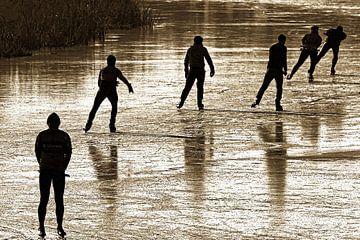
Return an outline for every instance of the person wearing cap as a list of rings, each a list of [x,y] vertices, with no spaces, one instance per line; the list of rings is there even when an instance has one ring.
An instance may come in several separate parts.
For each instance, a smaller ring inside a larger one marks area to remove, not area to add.
[[[287,48],[285,45],[286,40],[286,36],[281,33],[278,37],[278,42],[270,47],[269,54],[269,59],[267,67],[267,71],[264,78],[262,85],[259,90],[257,94],[255,103],[252,104],[251,107],[254,108],[259,105],[264,93],[273,79],[275,79],[277,92],[275,102],[276,111],[283,111],[283,107],[281,105],[282,93],[283,89],[282,84],[283,86],[283,75],[287,75]]]
[[[48,129],[40,132],[36,138],[35,147],[35,152],[39,167],[40,177],[39,175],[40,197],[40,203],[38,207],[39,230],[39,234],[42,238],[46,236],[44,224],[45,220],[47,204],[49,199],[51,183],[52,182],[54,190],[56,209],[57,231],[60,236],[64,237],[66,234],[63,228],[63,224],[64,206],[63,197],[65,186],[65,170],[67,169],[72,153],[72,149],[70,136],[65,132],[59,129],[60,123],[60,118],[56,113],[52,113],[48,117],[47,121]]]
[[[313,72],[314,72],[317,61],[317,54],[318,48],[321,44],[322,40],[318,32],[318,26],[315,25],[311,27],[311,32],[305,35],[302,40],[302,47],[300,55],[298,61],[293,68],[291,72],[287,77],[288,80],[290,80],[304,62],[310,55],[310,60],[311,62],[310,67],[308,71],[309,75],[309,82],[312,82],[314,78],[313,77]]]
[[[110,122],[109,126],[110,132],[116,132],[115,121],[116,123],[117,108],[118,96],[116,88],[119,83],[116,79],[120,79],[123,83],[127,85],[129,93],[133,93],[133,89],[131,85],[128,81],[123,75],[121,71],[115,66],[116,60],[115,56],[109,55],[107,58],[107,67],[100,70],[98,80],[98,85],[99,89],[95,97],[94,103],[92,108],[89,114],[87,122],[84,129],[85,133],[89,131],[91,127],[97,111],[104,99],[108,98],[112,106]]]
[[[326,41],[321,50],[317,58],[317,62],[318,62],[322,59],[321,58],[325,56],[329,49],[332,49],[333,55],[331,70],[331,75],[335,75],[335,67],[337,63],[340,44],[347,36],[345,32],[343,30],[343,26],[339,26],[335,29],[330,29],[324,33],[327,37]]]
[[[200,36],[195,36],[194,41],[194,45],[190,47],[187,51],[184,62],[184,67],[186,82],[185,86],[183,90],[180,98],[180,102],[178,103],[177,108],[179,109],[183,106],[188,95],[196,79],[197,79],[197,102],[199,110],[203,110],[204,106],[202,102],[203,101],[204,85],[205,75],[205,71],[204,66],[205,68],[204,57],[207,62],[210,68],[210,77],[213,77],[215,73],[215,69],[211,58],[209,54],[207,49],[203,45],[203,38]],[[190,64],[190,70],[188,69]]]

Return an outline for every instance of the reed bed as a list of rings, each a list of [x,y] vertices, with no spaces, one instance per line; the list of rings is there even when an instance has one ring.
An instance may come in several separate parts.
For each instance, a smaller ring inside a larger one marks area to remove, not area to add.
[[[8,57],[29,55],[33,51],[41,48],[64,47],[81,44],[86,44],[97,39],[104,40],[106,31],[112,29],[131,28],[154,25],[152,10],[143,6],[142,2],[134,0],[26,0],[8,0],[9,4],[1,9],[0,14],[0,57]]]

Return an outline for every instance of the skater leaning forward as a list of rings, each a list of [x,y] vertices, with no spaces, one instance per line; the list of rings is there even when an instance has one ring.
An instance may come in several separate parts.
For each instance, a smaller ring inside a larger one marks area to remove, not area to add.
[[[133,89],[131,85],[128,81],[123,75],[121,71],[115,66],[116,62],[116,58],[112,55],[107,56],[107,67],[101,69],[99,74],[98,81],[98,85],[99,89],[96,95],[93,106],[89,114],[88,119],[86,125],[84,129],[85,132],[89,131],[91,127],[97,111],[104,99],[108,98],[112,106],[110,122],[109,127],[111,132],[115,132],[116,130],[115,124],[116,120],[118,96],[116,88],[119,82],[117,81],[118,77],[123,83],[127,85],[129,93],[133,93]]]
[[[66,234],[63,228],[63,224],[64,206],[63,197],[65,186],[65,171],[69,163],[72,153],[71,139],[67,133],[59,129],[60,119],[56,112],[49,115],[47,121],[48,129],[39,133],[36,139],[35,148],[36,157],[39,164],[40,172],[39,180],[40,190],[40,203],[38,207],[39,231],[39,237],[46,237],[44,222],[45,222],[46,210],[49,198],[51,183],[52,183],[54,190],[56,209],[57,231],[60,236],[64,237]]]
[[[260,104],[262,98],[264,93],[273,79],[275,79],[277,92],[275,101],[276,111],[282,111],[283,109],[281,105],[282,94],[283,88],[282,89],[283,81],[283,75],[287,75],[287,49],[285,45],[286,40],[286,36],[281,33],[278,37],[278,42],[270,47],[269,54],[269,59],[267,67],[267,71],[264,78],[262,85],[259,90],[256,97],[256,101],[250,106],[253,108]]]
[[[309,77],[309,82],[313,81],[313,75],[317,61],[317,53],[318,49],[321,44],[322,40],[318,32],[318,26],[315,25],[311,27],[311,32],[307,34],[303,37],[302,42],[301,52],[298,61],[293,68],[291,72],[286,78],[290,80],[297,71],[309,56],[310,56],[310,63],[311,61],[310,67],[308,71]]]
[[[176,107],[180,109],[183,106],[186,99],[196,79],[197,79],[197,102],[199,110],[203,110],[204,106],[202,102],[203,98],[204,89],[205,71],[204,66],[205,68],[204,58],[205,58],[210,68],[210,77],[213,77],[215,73],[215,69],[211,58],[207,50],[203,45],[203,38],[200,36],[196,36],[194,39],[194,45],[190,47],[187,51],[184,62],[184,69],[185,73],[186,83],[181,95],[179,104]],[[190,70],[188,69],[190,64]]]

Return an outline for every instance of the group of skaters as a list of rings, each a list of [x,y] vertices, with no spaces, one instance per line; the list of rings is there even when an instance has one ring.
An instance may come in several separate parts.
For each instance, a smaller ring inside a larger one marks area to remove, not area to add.
[[[266,73],[262,84],[256,96],[256,101],[250,106],[253,108],[260,104],[262,97],[272,80],[275,79],[277,92],[276,94],[275,103],[276,111],[284,111],[281,103],[282,96],[283,74],[289,81],[305,61],[310,55],[310,67],[308,71],[309,82],[313,82],[314,80],[313,74],[317,63],[322,59],[331,48],[333,52],[333,56],[330,74],[334,76],[336,72],[335,67],[338,60],[339,49],[341,41],[345,39],[346,35],[343,30],[343,26],[339,26],[335,29],[330,29],[324,33],[327,37],[326,41],[318,55],[318,49],[322,43],[322,39],[320,35],[318,26],[315,25],[311,27],[311,32],[305,35],[302,39],[301,53],[297,62],[288,76],[287,73],[287,49],[285,45],[286,40],[286,36],[281,33],[278,37],[278,42],[270,47],[269,59]]]
[[[51,113],[47,120],[48,129],[39,133],[36,139],[35,148],[36,157],[39,164],[40,172],[39,180],[40,190],[40,203],[38,208],[39,230],[39,234],[42,238],[46,236],[45,228],[44,224],[45,220],[46,210],[49,199],[51,183],[53,184],[56,206],[57,234],[63,238],[66,234],[62,226],[64,210],[63,196],[65,187],[66,170],[72,155],[72,149],[70,136],[65,132],[59,129],[60,123],[60,117],[55,113]],[[287,79],[291,79],[302,64],[310,55],[311,63],[309,71],[309,80],[313,82],[313,73],[316,65],[327,52],[331,48],[333,52],[333,58],[331,70],[331,74],[335,75],[335,66],[337,62],[340,43],[347,37],[340,25],[335,29],[330,29],[326,32],[327,40],[318,56],[317,52],[320,45],[321,45],[322,39],[319,35],[317,26],[313,26],[310,33],[305,35],[302,40],[302,47],[299,59],[289,75],[287,75],[287,59],[286,36],[281,33],[278,37],[278,42],[270,47],[269,59],[265,76],[262,85],[257,94],[255,103],[250,106],[255,108],[260,102],[265,91],[273,79],[275,79],[277,91],[275,102],[276,107],[276,111],[282,111],[281,101],[282,93],[283,75],[287,76]],[[93,106],[89,114],[87,122],[84,128],[85,133],[90,130],[97,111],[103,101],[108,98],[112,106],[110,121],[109,126],[110,132],[116,132],[115,122],[116,121],[118,96],[116,88],[119,83],[118,78],[128,87],[129,94],[134,92],[131,84],[117,67],[115,67],[116,59],[112,54],[107,57],[107,66],[99,71],[98,84],[99,89],[95,97]],[[199,110],[204,110],[203,100],[205,73],[205,59],[210,67],[210,77],[215,76],[215,68],[211,58],[207,50],[203,45],[203,38],[197,35],[194,39],[194,44],[187,51],[184,62],[184,67],[186,83],[181,95],[177,108],[179,109],[183,106],[190,91],[196,79],[197,81],[197,102]]]

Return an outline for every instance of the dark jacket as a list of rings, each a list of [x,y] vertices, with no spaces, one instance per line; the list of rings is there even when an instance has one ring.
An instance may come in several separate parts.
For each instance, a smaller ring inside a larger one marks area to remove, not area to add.
[[[342,40],[346,39],[347,35],[342,31],[341,31],[334,29],[330,29],[324,34],[327,35],[327,39],[326,42],[332,46],[339,46]]]
[[[272,69],[277,69],[282,70],[286,72],[287,70],[287,48],[286,46],[279,43],[276,43],[270,47],[269,54],[269,59],[268,63],[267,68]]]
[[[318,33],[311,33],[307,34],[303,37],[302,42],[304,49],[311,51],[317,51],[318,47],[321,45],[322,39],[319,35]]]
[[[72,152],[71,140],[69,135],[65,132],[61,130],[57,129],[48,129],[39,133],[36,139],[35,148],[36,157],[40,167],[40,171],[47,170],[58,172],[65,172],[70,160]]]
[[[203,68],[205,67],[204,58],[205,58],[210,67],[211,71],[214,71],[214,66],[211,58],[206,48],[201,45],[193,45],[188,49],[184,62],[184,63],[186,70],[190,64],[190,68]]]
[[[117,80],[117,78],[121,79],[123,81],[125,79],[121,71],[117,68],[113,66],[108,66],[100,70],[98,81],[98,85],[101,91],[107,91],[116,90],[116,87],[118,83]]]

